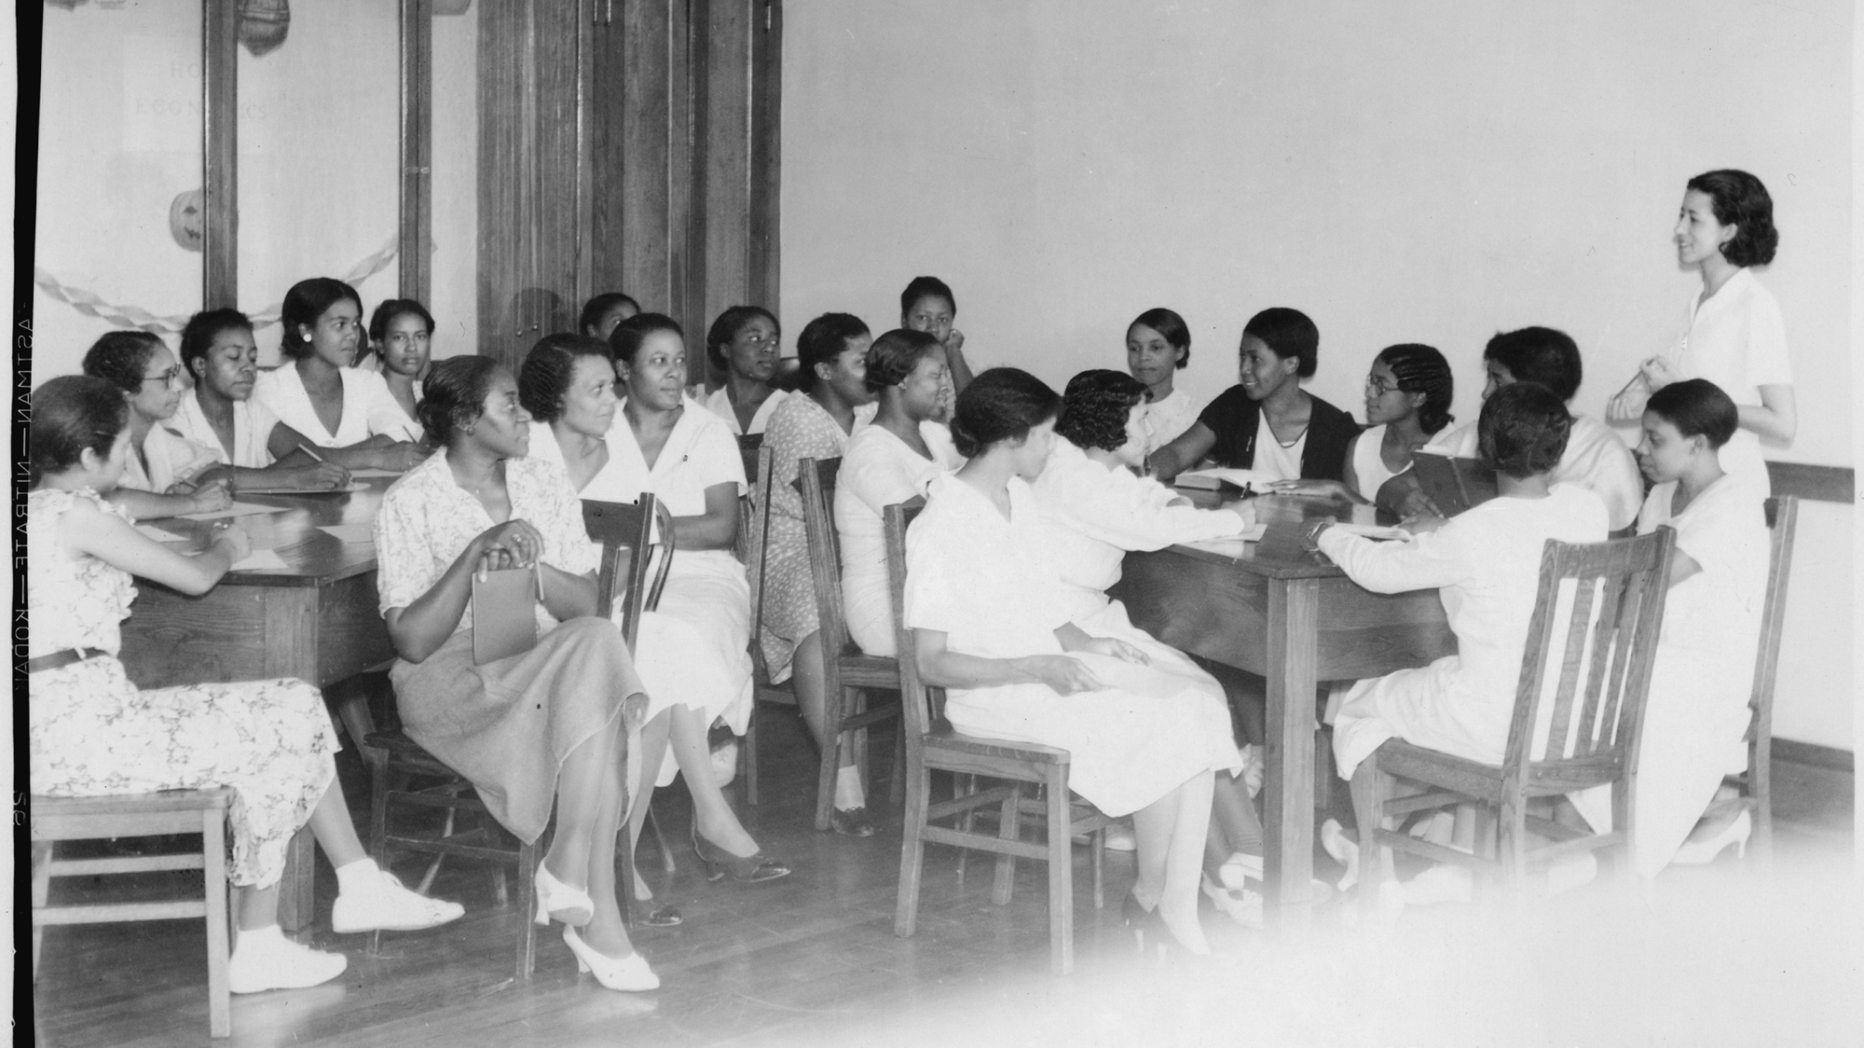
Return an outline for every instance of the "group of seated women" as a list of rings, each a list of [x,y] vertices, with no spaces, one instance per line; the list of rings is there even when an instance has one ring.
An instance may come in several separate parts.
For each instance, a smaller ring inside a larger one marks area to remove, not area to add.
[[[948,691],[947,716],[960,731],[1068,748],[1073,789],[1111,815],[1131,815],[1138,876],[1125,910],[1128,922],[1195,953],[1208,949],[1196,917],[1199,888],[1238,921],[1259,921],[1260,898],[1242,888],[1261,841],[1247,751],[1238,749],[1224,682],[1135,627],[1108,592],[1127,552],[1247,534],[1253,508],[1199,509],[1162,483],[1203,464],[1249,469],[1275,494],[1377,504],[1405,519],[1410,541],[1380,544],[1316,521],[1307,536],[1356,582],[1375,591],[1440,588],[1459,654],[1343,690],[1334,713],[1334,752],[1345,777],[1388,737],[1492,762],[1505,742],[1543,542],[1676,528],[1672,590],[1650,696],[1637,802],[1636,868],[1647,875],[1746,837],[1745,822],[1712,803],[1743,730],[1765,569],[1764,472],[1749,437],[1790,438],[1795,420],[1777,306],[1744,268],[1772,259],[1771,204],[1752,175],[1713,171],[1690,182],[1676,234],[1679,257],[1703,274],[1677,350],[1646,362],[1612,406],[1643,429],[1637,458],[1609,428],[1569,409],[1583,373],[1575,341],[1546,326],[1499,333],[1484,346],[1485,400],[1475,423],[1452,426],[1452,367],[1434,347],[1399,342],[1376,354],[1363,388],[1367,428],[1300,386],[1319,369],[1319,328],[1299,309],[1263,308],[1242,325],[1237,384],[1204,407],[1173,383],[1191,353],[1190,325],[1169,308],[1146,309],[1126,329],[1127,371],[1083,371],[1060,394],[1015,367],[971,372],[949,285],[920,276],[901,295],[901,327],[878,335],[850,313],[823,313],[801,331],[794,376],[779,379],[781,328],[767,309],[734,305],[709,327],[704,355],[723,380],[710,395],[694,387],[681,325],[615,292],[589,300],[578,328],[539,340],[515,374],[487,356],[430,360],[434,317],[411,299],[382,302],[365,332],[357,292],[325,277],[294,285],[281,312],[283,367],[259,374],[253,322],[231,308],[197,313],[182,330],[178,353],[141,331],[105,335],[84,358],[85,375],[51,379],[33,393],[29,512],[32,784],[41,793],[83,793],[231,784],[241,934],[231,983],[237,992],[309,985],[340,973],[344,960],[284,941],[272,919],[285,839],[307,821],[339,870],[336,931],[426,927],[458,917],[460,907],[408,892],[363,856],[331,772],[332,726],[312,687],[292,680],[137,690],[115,657],[136,574],[191,593],[209,590],[251,547],[235,522],[198,555],[183,556],[130,527],[133,518],[222,511],[238,491],[344,488],[356,470],[399,472],[374,521],[381,611],[398,657],[390,676],[407,733],[475,785],[498,822],[527,843],[557,825],[536,877],[539,922],[557,920],[582,967],[616,990],[658,985],[621,917],[614,841],[641,831],[653,789],[683,772],[695,804],[692,844],[710,877],[759,883],[788,875],[740,823],[714,777],[707,736],[717,723],[741,734],[750,712],[754,639],[775,681],[791,681],[817,746],[838,746],[825,725],[823,649],[796,475],[804,459],[840,459],[833,506],[847,628],[863,652],[898,655],[881,520],[884,507],[924,495],[927,508],[909,531],[904,621],[922,679]],[[631,653],[613,623],[595,620],[598,549],[583,530],[579,499],[634,502],[650,491],[671,511],[675,552],[664,592]],[[518,655],[474,663],[472,580],[506,567],[535,571],[537,644]],[[771,454],[762,618],[753,623],[745,567],[733,556],[745,476],[736,435],[761,433]],[[1496,472],[1498,496],[1447,520],[1410,471],[1423,451],[1475,458]],[[834,789],[834,830],[857,838],[875,831],[849,744]],[[1598,826],[1611,816],[1600,796],[1576,795],[1572,815]],[[677,925],[679,910],[661,905],[636,923]],[[1353,858],[1337,827],[1328,846]]]

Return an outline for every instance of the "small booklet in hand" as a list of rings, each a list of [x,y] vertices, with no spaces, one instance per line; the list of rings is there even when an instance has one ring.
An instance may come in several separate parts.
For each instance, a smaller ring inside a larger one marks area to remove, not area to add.
[[[472,587],[472,640],[474,664],[481,665],[530,650],[536,644],[537,630],[534,609],[537,599],[537,571],[533,566],[489,571],[483,578],[475,572]]]

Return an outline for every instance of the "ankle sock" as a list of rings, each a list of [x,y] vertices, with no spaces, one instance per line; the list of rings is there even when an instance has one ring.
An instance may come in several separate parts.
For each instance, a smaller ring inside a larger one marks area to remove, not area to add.
[[[841,810],[860,808],[865,806],[865,796],[858,769],[851,765],[839,768],[836,781],[834,807]]]
[[[336,868],[340,894],[359,890],[367,891],[380,883],[380,869],[372,858],[363,858]]]

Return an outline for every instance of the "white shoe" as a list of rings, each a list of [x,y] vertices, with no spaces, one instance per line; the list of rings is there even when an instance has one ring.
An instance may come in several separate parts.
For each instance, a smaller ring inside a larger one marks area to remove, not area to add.
[[[1260,893],[1253,891],[1227,888],[1212,881],[1206,873],[1201,882],[1203,893],[1212,899],[1218,908],[1238,924],[1248,928],[1259,929],[1263,927],[1264,900]]]
[[[1119,822],[1107,827],[1104,847],[1110,850],[1122,852],[1134,852],[1136,848],[1136,838],[1132,828],[1127,822]]]
[[[1449,902],[1468,902],[1473,896],[1473,873],[1465,868],[1448,864],[1438,864],[1428,868],[1403,885],[1405,905],[1420,906]]]
[[[1263,860],[1262,856],[1236,852],[1224,861],[1219,868],[1219,880],[1224,888],[1238,891],[1246,889],[1245,879],[1252,879],[1259,882],[1263,880]]]
[[[1746,844],[1752,832],[1753,822],[1750,813],[1744,809],[1725,829],[1711,838],[1700,841],[1685,841],[1670,861],[1678,865],[1704,865],[1713,861],[1730,844],[1736,848],[1737,858],[1744,858]]]
[[[1350,889],[1357,883],[1360,851],[1357,841],[1347,837],[1337,820],[1329,818],[1321,825],[1320,838],[1323,848],[1332,859],[1345,867],[1345,873],[1335,887],[1342,892]]]
[[[410,931],[430,928],[456,920],[463,915],[464,907],[454,902],[430,898],[407,889],[391,874],[381,870],[376,887],[339,893],[333,907],[331,928],[339,935],[380,930],[395,931]]]
[[[659,988],[660,981],[638,950],[621,959],[606,957],[584,942],[572,927],[565,925],[563,933],[564,941],[577,957],[579,972],[592,973],[605,988],[623,991],[641,992]]]
[[[270,936],[242,935],[229,960],[228,985],[231,994],[248,994],[277,989],[305,988],[327,982],[341,975],[347,969],[347,958],[341,954],[314,950],[274,933]]]

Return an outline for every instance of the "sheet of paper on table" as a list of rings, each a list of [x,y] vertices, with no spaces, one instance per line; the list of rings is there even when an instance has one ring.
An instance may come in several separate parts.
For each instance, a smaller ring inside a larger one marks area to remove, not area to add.
[[[1262,472],[1244,468],[1212,468],[1179,474],[1175,479],[1175,484],[1181,487],[1217,490],[1225,483],[1261,493],[1267,491],[1269,486],[1276,478]]]
[[[1267,523],[1260,522],[1234,537],[1207,540],[1183,544],[1190,548],[1206,550],[1228,556],[1240,556],[1244,554],[1248,543],[1260,541],[1266,533]]]
[[[254,549],[248,557],[231,566],[231,570],[242,571],[284,571],[289,567],[275,551],[267,549]]]
[[[275,513],[286,511],[281,507],[235,502],[225,509],[193,514],[181,515],[181,519],[200,520],[210,520],[254,514]]]
[[[373,528],[371,524],[350,523],[346,524],[322,525],[318,529],[345,543],[369,543],[373,541]]]
[[[400,472],[383,469],[367,468],[369,469],[354,469],[349,471],[352,478],[360,479],[377,478],[398,478],[404,474]]]

